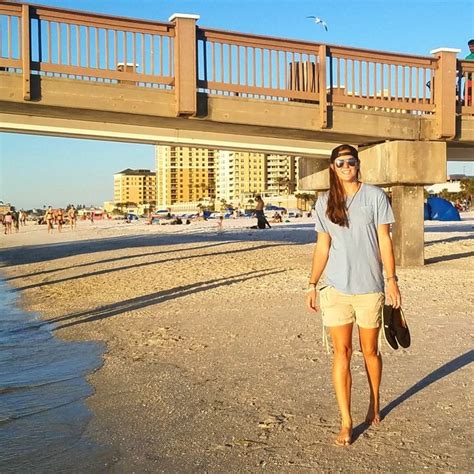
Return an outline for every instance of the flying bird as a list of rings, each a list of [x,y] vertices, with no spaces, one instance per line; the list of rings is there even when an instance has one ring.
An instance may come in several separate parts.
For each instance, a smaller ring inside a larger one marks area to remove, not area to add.
[[[327,32],[328,30],[328,26],[326,22],[320,18],[315,16],[308,16],[305,18],[309,18],[314,19],[314,23],[317,24],[321,25]]]

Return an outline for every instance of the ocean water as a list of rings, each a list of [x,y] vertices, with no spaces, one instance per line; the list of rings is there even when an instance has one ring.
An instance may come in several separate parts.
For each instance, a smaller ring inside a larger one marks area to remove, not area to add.
[[[91,417],[91,413],[84,400],[94,392],[92,388],[84,377],[101,366],[104,345],[93,342],[64,342],[53,335],[53,326],[44,323],[35,315],[24,312],[17,306],[17,295],[0,279],[0,472],[94,472],[106,470],[112,458],[106,447],[99,446],[84,434]]]

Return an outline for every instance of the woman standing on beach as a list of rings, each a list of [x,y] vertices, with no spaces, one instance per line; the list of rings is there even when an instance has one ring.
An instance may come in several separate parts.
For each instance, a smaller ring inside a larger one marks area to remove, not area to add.
[[[44,219],[47,225],[47,227],[48,233],[52,233],[53,230],[54,214],[51,206],[49,206],[45,213]]]
[[[381,324],[381,317],[385,298],[382,264],[386,274],[385,294],[395,308],[400,306],[401,298],[396,276],[393,249],[390,233],[390,224],[394,222],[394,216],[387,197],[382,189],[360,182],[360,166],[357,149],[346,144],[336,147],[331,154],[329,171],[330,177],[330,189],[318,199],[315,207],[317,239],[313,257],[312,269],[306,301],[309,310],[316,313],[319,309],[317,299],[318,294],[317,285],[325,269],[327,286],[320,288],[320,304],[324,326],[329,328],[334,350],[333,373],[333,382],[341,417],[341,430],[335,441],[339,445],[348,445],[352,442],[351,383],[350,363],[352,351],[352,334],[354,321],[358,325],[360,346],[363,353],[370,391],[370,399],[366,422],[371,425],[380,423],[379,390],[382,371],[382,361],[378,349],[378,337]]]
[[[64,213],[62,208],[59,208],[56,215],[56,220],[58,227],[58,232],[60,233],[62,232],[62,228],[64,221]]]

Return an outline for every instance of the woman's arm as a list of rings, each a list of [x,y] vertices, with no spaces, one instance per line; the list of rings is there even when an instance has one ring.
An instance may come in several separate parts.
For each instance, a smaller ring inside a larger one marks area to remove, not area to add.
[[[328,261],[331,238],[329,234],[324,232],[318,232],[318,236],[313,255],[312,268],[310,280],[310,283],[316,285],[319,281]],[[309,311],[314,312],[320,311],[317,305],[317,290],[311,288],[308,291],[306,298],[306,304]]]
[[[388,299],[394,308],[399,308],[401,305],[401,296],[396,277],[395,262],[393,248],[390,232],[390,224],[380,224],[377,229],[380,251],[382,261],[385,271],[387,283],[385,292]]]

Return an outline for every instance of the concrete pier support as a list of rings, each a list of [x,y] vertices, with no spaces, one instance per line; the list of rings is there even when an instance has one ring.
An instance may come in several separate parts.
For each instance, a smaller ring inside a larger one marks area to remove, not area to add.
[[[444,142],[394,141],[386,142],[359,150],[361,165],[362,181],[387,188],[392,188],[392,204],[396,221],[393,230],[394,251],[397,264],[401,266],[418,266],[424,264],[424,204],[423,185],[446,182],[446,168],[447,148]],[[312,158],[303,158],[300,162],[300,189],[317,190],[324,190],[329,188],[329,174],[327,170],[329,163],[329,159],[319,160]]]
[[[393,225],[392,234],[396,264],[403,267],[410,266],[420,266],[424,264],[424,216],[423,207],[424,201],[423,186],[407,185],[396,185],[392,187],[392,206],[395,217],[395,224]]]

